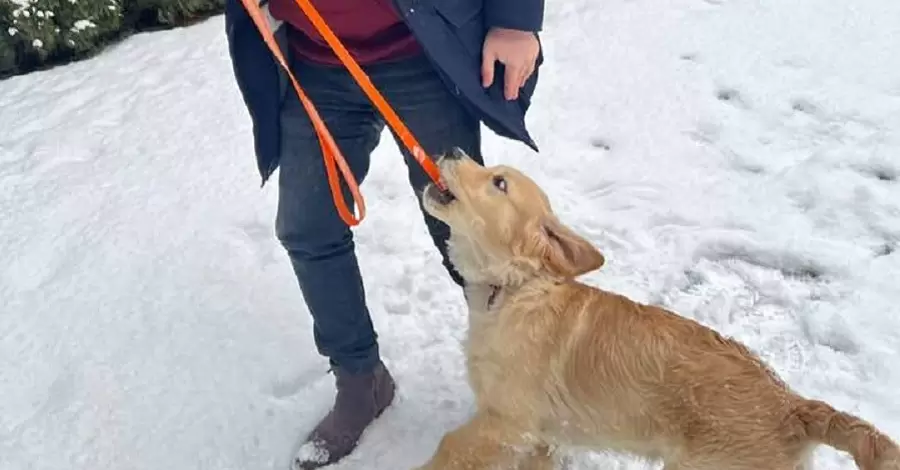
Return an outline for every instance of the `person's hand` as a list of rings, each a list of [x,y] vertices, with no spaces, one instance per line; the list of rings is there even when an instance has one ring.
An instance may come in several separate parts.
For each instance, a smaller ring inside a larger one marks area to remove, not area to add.
[[[483,47],[482,70],[482,86],[489,87],[494,81],[495,62],[499,61],[505,65],[505,76],[504,93],[507,100],[517,99],[521,88],[534,71],[540,48],[536,35],[532,32],[500,28],[491,28],[487,34]]]

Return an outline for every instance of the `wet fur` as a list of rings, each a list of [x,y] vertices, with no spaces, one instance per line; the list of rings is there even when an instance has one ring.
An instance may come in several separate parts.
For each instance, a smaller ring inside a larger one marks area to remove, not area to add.
[[[468,376],[477,401],[477,411],[470,421],[443,436],[433,457],[418,470],[469,470],[517,468],[524,470],[549,470],[555,467],[552,450],[558,446],[621,452],[664,463],[664,470],[808,470],[808,457],[815,445],[826,444],[851,454],[861,470],[900,470],[900,451],[892,440],[861,419],[795,393],[747,347],[700,324],[659,307],[637,303],[625,297],[580,283],[574,278],[603,266],[604,256],[586,240],[561,223],[553,213],[548,198],[530,178],[510,167],[483,168],[458,151],[439,162],[444,180],[456,200],[442,205],[437,188],[430,187],[422,197],[427,212],[451,226],[450,250],[453,261],[466,280],[470,325],[466,348]]]

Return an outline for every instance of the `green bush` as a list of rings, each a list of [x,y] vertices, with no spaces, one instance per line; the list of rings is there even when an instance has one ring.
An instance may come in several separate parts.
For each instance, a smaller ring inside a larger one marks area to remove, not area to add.
[[[224,6],[224,0],[0,0],[0,78],[88,57],[100,51],[107,44],[139,31],[182,26],[221,12]]]
[[[139,30],[174,27],[189,24],[213,14],[221,12],[225,4],[224,0],[126,0],[129,21],[135,29]]]

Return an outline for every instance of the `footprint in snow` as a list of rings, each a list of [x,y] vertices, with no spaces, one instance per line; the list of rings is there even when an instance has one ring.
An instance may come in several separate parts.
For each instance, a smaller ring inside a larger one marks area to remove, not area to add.
[[[886,242],[875,249],[875,257],[882,257],[891,255],[896,252],[897,248],[897,242]]]
[[[819,114],[820,110],[811,100],[804,98],[796,98],[791,101],[791,109],[797,112],[815,116]]]
[[[896,182],[900,176],[900,171],[898,168],[891,166],[886,163],[870,163],[869,165],[858,167],[858,171],[863,174],[883,182]]]
[[[711,240],[698,246],[695,252],[695,257],[707,259],[713,261],[737,260],[764,268],[778,271],[785,277],[806,280],[816,281],[829,274],[827,267],[821,263],[802,254],[789,251],[756,246],[747,241],[733,240]]]
[[[590,140],[590,145],[594,148],[599,149],[605,151],[611,151],[611,145],[608,140],[599,137],[595,137]]]
[[[739,91],[733,88],[723,87],[718,89],[715,96],[718,100],[743,109],[749,109],[748,105]]]

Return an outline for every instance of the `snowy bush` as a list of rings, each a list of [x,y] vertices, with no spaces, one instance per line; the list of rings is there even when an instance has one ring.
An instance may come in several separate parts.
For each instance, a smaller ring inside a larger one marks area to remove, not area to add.
[[[126,9],[129,13],[130,24],[136,29],[167,27],[185,25],[219,12],[224,8],[225,0],[126,0]]]
[[[20,69],[30,69],[45,63],[85,55],[107,39],[115,36],[121,28],[122,10],[118,0],[0,0],[0,26],[3,38],[0,55],[0,74],[14,73]]]
[[[50,65],[87,57],[98,51],[109,42],[142,30],[180,26],[219,12],[224,8],[224,0],[0,0],[0,78],[17,73],[23,73]]]

